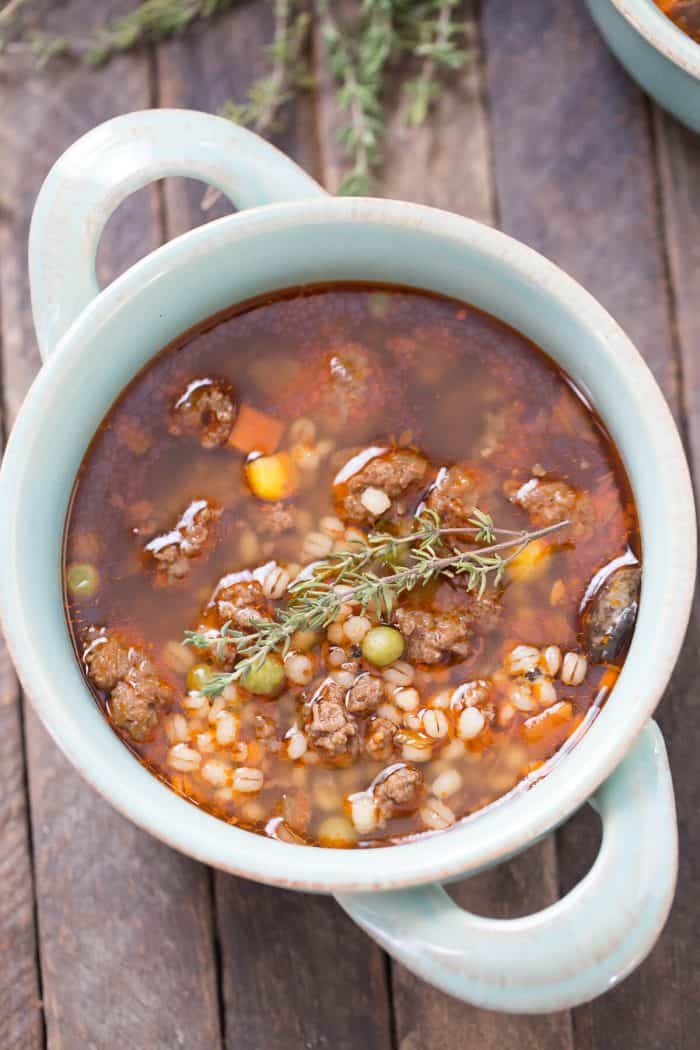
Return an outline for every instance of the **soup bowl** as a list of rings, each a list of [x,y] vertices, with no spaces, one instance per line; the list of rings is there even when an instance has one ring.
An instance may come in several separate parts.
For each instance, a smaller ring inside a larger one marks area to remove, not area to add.
[[[522,1012],[551,1011],[591,998],[623,978],[649,951],[665,922],[675,887],[677,848],[672,785],[662,737],[650,719],[672,672],[687,624],[695,571],[695,519],[688,469],[673,419],[647,367],[619,327],[594,299],[555,266],[523,245],[484,225],[435,209],[392,200],[332,198],[287,158],[259,138],[221,119],[194,112],[161,110],[120,116],[85,135],[57,161],[39,194],[30,231],[30,271],[34,318],[44,364],[16,420],[1,471],[0,606],[11,653],[27,693],[54,739],[82,775],[123,814],[173,847],[220,869],[270,884],[336,895],[343,908],[389,952],[418,974],[456,996],[489,1008]],[[447,831],[383,849],[337,850],[280,843],[222,822],[178,796],[141,766],[108,725],[85,683],[68,635],[60,587],[62,532],[74,477],[93,433],[120,391],[152,356],[181,332],[231,304],[277,289],[333,280],[383,281],[426,289],[473,303],[525,333],[568,372],[601,414],[624,460],[639,510],[645,568],[638,621],[627,660],[609,703],[549,775]],[[591,871],[569,895],[538,914],[507,921],[474,916],[458,909],[441,885],[496,864],[548,834],[588,799],[600,811],[603,843]],[[93,260],[107,218],[129,192],[167,174],[193,176],[217,186],[243,211],[193,230],[151,253],[102,292],[97,286]]]
[[[694,131],[700,132],[700,45],[674,24],[652,0],[585,0],[588,8],[608,46],[637,83],[663,107]]]

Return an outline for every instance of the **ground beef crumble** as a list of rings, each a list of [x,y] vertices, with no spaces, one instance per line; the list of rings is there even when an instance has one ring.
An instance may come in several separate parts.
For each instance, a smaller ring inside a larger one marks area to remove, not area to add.
[[[172,689],[158,674],[153,664],[142,650],[123,641],[114,632],[96,631],[91,634],[83,653],[83,657],[89,677],[98,688],[109,694],[108,710],[115,724],[126,731],[134,741],[141,742],[148,739],[157,724],[163,708],[172,698]]]
[[[282,502],[276,502],[265,504],[258,502],[256,509],[256,522],[258,531],[264,536],[273,538],[289,531],[295,530],[297,526],[297,515],[294,507]]]
[[[236,577],[245,574],[233,574],[229,577],[224,577],[217,586],[212,601],[215,606],[221,624],[229,622],[237,629],[245,630],[253,620],[271,620],[271,615],[268,603],[261,586],[257,580]]]
[[[409,661],[427,664],[434,664],[454,658],[461,660],[467,659],[474,651],[473,639],[477,630],[481,633],[492,628],[500,614],[501,608],[498,596],[486,594],[481,597],[466,592],[464,598],[465,605],[452,611],[429,610],[410,608],[397,608],[394,614],[394,622],[404,637],[406,644],[405,655]]]
[[[420,803],[423,794],[424,784],[424,779],[422,774],[419,770],[407,765],[399,765],[393,769],[375,785],[374,796],[380,809],[384,816],[388,816],[398,812],[409,812],[416,809]]]
[[[463,527],[468,525],[468,521],[479,504],[482,487],[482,480],[478,471],[461,464],[441,469],[426,501],[427,508],[437,513],[443,526]]]
[[[185,389],[176,399],[171,412],[170,431],[174,435],[186,434],[197,436],[203,448],[212,448],[223,445],[228,441],[236,418],[237,406],[233,392],[225,381],[206,378],[190,382]]]
[[[378,716],[371,719],[368,725],[364,741],[364,749],[369,758],[378,761],[386,761],[391,755],[394,749],[396,735],[398,728],[396,724],[388,719]]]
[[[544,480],[534,477],[523,483],[512,481],[505,482],[504,489],[507,498],[527,512],[533,525],[537,528],[543,528],[567,520],[571,521],[574,534],[579,536],[594,524],[594,513],[589,493],[576,489],[563,480]]]
[[[83,657],[89,676],[97,688],[107,692],[112,690],[138,660],[137,651],[131,646],[123,644],[113,633],[101,632],[93,632],[83,652]]]
[[[198,500],[191,503],[172,531],[152,539],[145,547],[146,554],[152,558],[156,565],[158,581],[167,585],[177,582],[187,576],[190,570],[192,560],[201,555],[210,539],[212,527],[221,515],[221,510],[205,500]]]
[[[374,710],[386,697],[385,683],[382,679],[368,673],[364,673],[359,676],[347,692],[345,700],[347,708],[352,714],[366,714]]]
[[[394,505],[386,516],[394,518],[413,511],[414,507],[405,506],[403,502],[413,488],[419,498],[427,484],[429,476],[429,463],[422,455],[412,449],[398,448],[384,452],[380,452],[356,471],[345,478],[343,469],[339,474],[340,481],[336,480],[335,491],[336,511],[344,521],[356,524],[370,523],[378,517],[362,501],[363,494],[367,488],[382,490]],[[344,470],[353,462],[351,456]]]
[[[124,729],[137,743],[148,739],[158,722],[163,705],[172,696],[172,690],[148,667],[139,666],[130,668],[123,680],[119,681],[111,693],[109,700],[109,709],[115,724]]]
[[[197,649],[198,658],[208,660],[221,670],[231,671],[234,666],[237,654],[237,647],[233,640],[221,637],[218,630],[205,624],[200,624],[197,628],[197,633],[205,637],[210,637],[211,641],[207,647]]]
[[[306,731],[311,744],[317,751],[330,758],[353,755],[357,748],[357,724],[345,707],[345,692],[333,679],[327,679],[313,695],[309,703]]]

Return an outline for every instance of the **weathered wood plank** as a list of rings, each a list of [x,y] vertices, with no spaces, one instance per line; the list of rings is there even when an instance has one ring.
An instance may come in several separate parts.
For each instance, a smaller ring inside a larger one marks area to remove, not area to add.
[[[210,25],[196,25],[186,37],[174,40],[158,49],[158,79],[159,105],[190,108],[218,113],[229,99],[242,100],[250,83],[266,72],[264,49],[273,38],[272,6],[262,0],[255,0]],[[165,181],[166,223],[170,237],[232,211],[225,197],[220,197],[215,206],[205,211],[201,207],[204,185],[190,180],[172,179]],[[274,144],[293,157],[307,170],[313,171],[315,165],[316,137],[311,99],[281,114],[279,128],[272,137]]]
[[[457,83],[444,93],[425,126],[418,130],[406,128],[399,104],[389,125],[379,192],[383,195],[442,207],[490,224],[497,222],[491,167],[488,121],[483,99],[483,73],[478,31],[474,33],[473,60]],[[400,1050],[451,1050],[456,1046],[492,1048],[517,1046],[523,1050],[567,1050],[573,1046],[569,1014],[564,1013],[544,1018],[517,1017],[477,1010],[438,992],[395,963],[392,967],[396,1035]],[[557,876],[554,843],[551,838],[505,866],[451,887],[449,892],[462,906],[480,914],[508,917],[538,910],[557,898]],[[321,105],[322,149],[325,185],[336,189],[342,177],[342,158],[334,144],[334,130],[339,122],[326,85]],[[465,3],[459,14],[476,26],[476,4]]]
[[[227,1045],[231,1050],[293,1050],[298,1047],[329,1048],[336,1050],[389,1050],[391,1044],[385,958],[342,912],[332,898],[294,893],[221,876],[217,878],[217,908],[222,959]]]
[[[532,0],[527,18],[515,17],[508,0],[493,0],[484,8],[489,94],[498,196],[504,229],[547,254],[578,279],[610,310],[642,351],[669,399],[676,399],[677,386],[667,307],[663,255],[659,247],[654,179],[646,108],[641,94],[606,50],[582,6],[573,0]]]
[[[390,1046],[389,1008],[384,956],[344,915],[331,899],[284,892],[216,873],[215,878],[226,1045],[231,1050],[287,1050],[301,1046],[332,1046],[337,1050],[387,1050]],[[256,1],[218,22],[217,27],[195,33],[159,49],[160,104],[218,111],[229,96],[243,97],[248,84],[264,70],[262,47],[272,38],[271,5]],[[169,180],[165,183],[166,223],[171,236],[229,210],[222,199],[210,213],[201,212],[202,186],[182,180]],[[311,102],[296,104],[273,141],[313,173],[316,144]]]
[[[663,249],[660,242],[653,160],[646,105],[640,93],[607,52],[581,6],[573,0],[538,0],[528,6],[528,18],[515,18],[507,0],[493,0],[484,9],[489,91],[499,203],[505,228],[554,259],[592,291],[629,332],[650,365],[675,410],[678,406],[678,376],[672,341]],[[618,990],[573,1013],[577,1048],[674,1048],[691,1045],[683,1041],[678,971],[673,940],[674,920],[651,957]],[[575,821],[565,827],[559,837],[561,876],[567,885],[580,873],[578,857],[591,852],[592,822]],[[675,747],[675,693],[685,691],[681,669],[662,714],[672,752]],[[677,783],[687,775],[681,764],[673,763]]]
[[[204,868],[180,856],[133,828],[87,787],[58,752],[32,712],[27,713],[28,761],[47,1040],[49,1048],[138,1046],[168,1050],[176,1046],[213,1049],[220,1045],[209,875]],[[107,116],[149,105],[149,60],[143,56],[120,59],[97,73],[65,65],[40,75],[17,69],[3,91],[0,130],[4,193],[9,204],[4,222],[0,269],[6,406],[12,419],[39,364],[32,331],[26,277],[26,246],[29,215],[39,185],[54,158],[80,134]],[[125,208],[102,255],[105,268],[112,274],[159,241],[161,232],[153,199],[143,194],[135,205]],[[50,31],[85,33],[87,28],[124,9],[118,2],[94,5],[86,0],[76,0],[51,11]]]
[[[687,423],[688,437],[696,478],[700,469],[700,313],[700,195],[700,139],[660,110],[654,108],[654,124],[660,175],[660,195],[672,290],[671,302],[675,321],[683,383],[682,409]]]
[[[700,828],[698,824],[698,783],[695,758],[700,748],[700,729],[697,718],[697,683],[700,679],[700,602],[696,594],[695,608],[683,653],[661,710],[661,723],[668,743],[674,779],[680,838],[680,857],[678,890],[664,942],[674,961],[674,982],[661,993],[670,998],[678,1013],[674,1030],[681,1050],[694,1048],[700,1026],[700,969],[698,965],[698,946],[700,942],[700,916],[697,905],[700,889]],[[700,374],[697,355],[700,347],[700,202],[700,140],[662,112],[655,109],[654,123],[660,174],[660,195],[671,282],[672,319],[683,382],[680,410],[696,487],[700,482]],[[674,1047],[670,1041],[663,1046]]]
[[[37,1050],[42,1044],[42,1025],[33,901],[33,878],[30,850],[19,689],[4,643],[0,642],[0,797],[2,804],[0,811],[0,840],[3,846],[0,861],[0,883],[3,891],[0,897],[0,1016],[2,1020],[3,1044],[9,1050]]]

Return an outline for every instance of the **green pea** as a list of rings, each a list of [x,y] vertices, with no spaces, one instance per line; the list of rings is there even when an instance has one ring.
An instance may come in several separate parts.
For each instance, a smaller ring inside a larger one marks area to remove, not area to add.
[[[187,674],[187,689],[194,692],[202,692],[211,681],[213,674],[212,668],[208,664],[200,663],[191,667]]]
[[[372,628],[366,633],[362,642],[362,652],[365,659],[376,666],[382,667],[387,666],[400,658],[404,649],[404,638],[396,628],[385,626],[378,626]]]
[[[280,691],[285,680],[284,666],[280,658],[275,654],[268,654],[262,664],[256,668],[252,668],[241,676],[241,684],[249,691],[256,694],[271,696]]]
[[[76,598],[90,598],[97,592],[99,585],[99,573],[95,566],[89,563],[74,563],[68,566],[66,574],[66,583],[69,593]]]

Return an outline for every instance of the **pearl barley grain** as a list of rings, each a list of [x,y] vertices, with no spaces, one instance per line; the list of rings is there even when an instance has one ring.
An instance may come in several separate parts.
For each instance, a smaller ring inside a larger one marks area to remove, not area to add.
[[[367,834],[371,832],[376,828],[377,822],[377,807],[372,797],[368,795],[358,795],[350,800],[351,812],[351,819],[356,829],[359,834]]]
[[[391,505],[391,501],[387,494],[384,490],[373,487],[367,487],[362,493],[360,497],[360,501],[364,507],[372,516],[377,517],[381,515],[387,511]]]
[[[311,532],[305,537],[302,548],[303,561],[315,561],[327,557],[333,546],[333,541],[331,537],[326,534],[319,532]]]
[[[209,783],[217,787],[222,787],[227,784],[228,774],[228,769],[224,763],[216,759],[209,759],[203,766],[201,772],[203,778]]]
[[[441,757],[447,760],[457,760],[463,756],[465,751],[465,747],[464,742],[460,739],[454,738],[445,746],[441,752]]]
[[[397,660],[392,665],[385,668],[382,673],[383,677],[390,685],[398,687],[410,686],[414,678],[414,667],[405,661]]]
[[[219,713],[216,719],[215,728],[216,741],[219,746],[224,746],[234,742],[238,731],[238,721],[232,713],[224,710]]]
[[[334,516],[326,516],[321,518],[319,523],[320,531],[336,540],[344,537],[345,527],[340,519]]]
[[[370,620],[365,616],[350,616],[343,625],[343,629],[346,636],[350,643],[355,645],[360,644],[372,625]]]
[[[485,723],[485,718],[482,712],[476,707],[467,707],[461,713],[459,717],[457,729],[459,737],[463,740],[470,740],[476,737],[483,730]]]
[[[174,672],[185,675],[197,661],[196,655],[191,646],[187,646],[176,641],[169,641],[164,644],[162,652],[164,661]]]
[[[578,686],[583,682],[587,672],[587,661],[584,655],[572,652],[567,652],[564,657],[561,670],[561,679],[564,684],[572,686]]]
[[[438,798],[429,798],[421,809],[420,812],[421,819],[426,827],[432,830],[442,830],[454,824],[456,818],[454,812]]]
[[[435,796],[441,799],[447,798],[454,794],[460,790],[463,782],[461,774],[455,769],[448,769],[438,775],[432,785],[432,791]]]
[[[453,690],[449,689],[446,689],[439,692],[429,699],[429,706],[434,709],[445,710],[450,708]]]
[[[424,712],[422,720],[424,732],[433,739],[440,739],[448,735],[449,727],[449,723],[445,714],[440,710],[429,709]]]
[[[555,645],[550,645],[543,650],[541,658],[541,664],[546,673],[553,677],[557,674],[561,665],[562,656],[560,648]]]
[[[290,652],[285,659],[284,663],[286,675],[291,684],[302,686],[308,684],[313,676],[313,662],[311,658],[303,653],[294,652]]]
[[[311,419],[304,417],[299,417],[291,423],[289,430],[289,437],[292,442],[296,444],[311,444],[316,436],[316,425]]]
[[[306,752],[308,744],[305,734],[297,731],[292,734],[289,739],[287,745],[287,749],[288,757],[293,760],[299,759]]]
[[[201,764],[201,755],[196,751],[183,743],[178,743],[169,750],[167,758],[168,764],[174,769],[180,772],[190,772],[198,769]]]
[[[328,626],[327,633],[327,638],[330,643],[341,646],[348,641],[345,632],[344,625],[337,621],[335,621]]]
[[[253,767],[240,767],[234,771],[232,785],[234,790],[243,793],[255,793],[260,791],[263,785],[263,774],[261,770]]]
[[[540,659],[540,650],[532,646],[524,645],[517,645],[505,658],[504,665],[507,672],[511,675],[523,675],[534,669],[537,665]]]
[[[405,712],[413,712],[417,710],[420,705],[420,697],[418,691],[413,688],[400,688],[395,691],[393,698],[395,705]]]
[[[286,592],[289,582],[289,575],[286,570],[274,563],[272,563],[263,573],[260,582],[264,595],[273,600],[278,600],[282,598]]]

